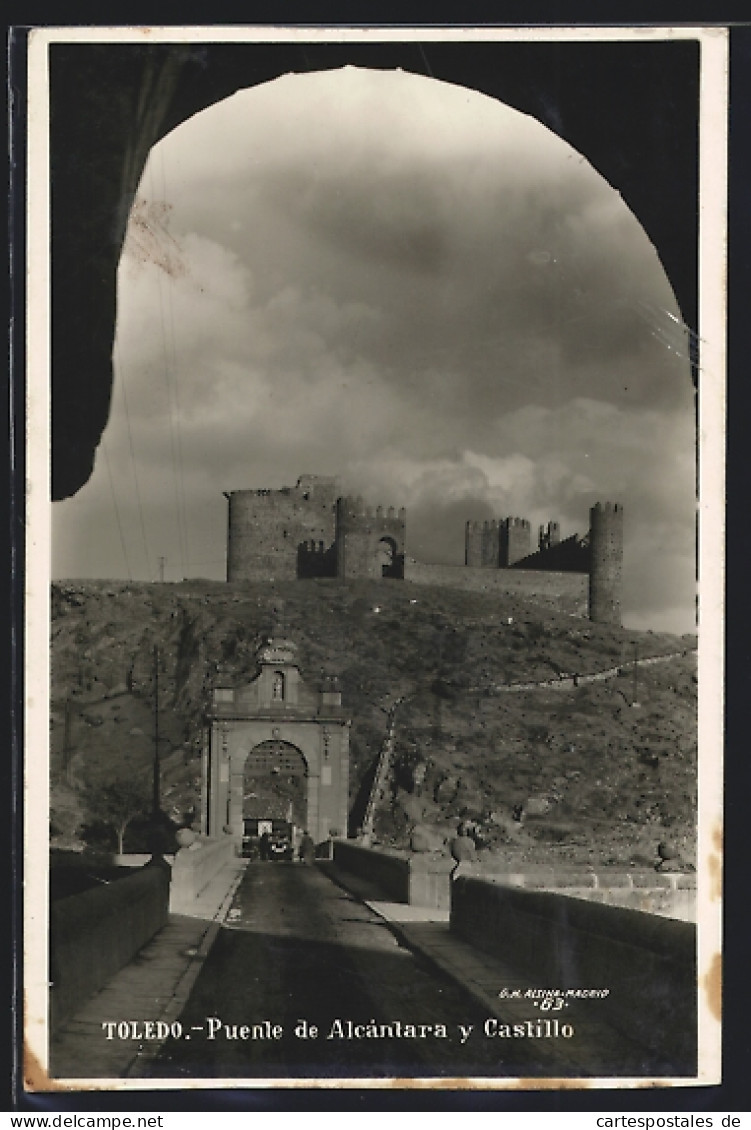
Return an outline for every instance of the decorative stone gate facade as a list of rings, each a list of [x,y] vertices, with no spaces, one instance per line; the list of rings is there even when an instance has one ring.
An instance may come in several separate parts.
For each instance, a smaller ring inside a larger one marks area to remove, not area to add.
[[[236,687],[222,677],[216,680],[208,720],[208,737],[203,760],[202,831],[211,836],[232,834],[240,851],[243,837],[246,769],[254,774],[296,772],[305,776],[305,826],[317,844],[333,833],[346,836],[348,811],[349,721],[344,715],[337,681],[328,679],[319,691],[312,691],[301,679],[294,642],[271,638],[258,654],[259,673],[251,683]]]

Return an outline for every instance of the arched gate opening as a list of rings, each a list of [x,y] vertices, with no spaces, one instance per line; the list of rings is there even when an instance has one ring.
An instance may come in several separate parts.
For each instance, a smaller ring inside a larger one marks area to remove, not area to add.
[[[250,751],[245,762],[243,781],[243,818],[259,820],[283,820],[297,827],[308,827],[308,767],[302,752],[290,742],[278,740],[263,741]]]

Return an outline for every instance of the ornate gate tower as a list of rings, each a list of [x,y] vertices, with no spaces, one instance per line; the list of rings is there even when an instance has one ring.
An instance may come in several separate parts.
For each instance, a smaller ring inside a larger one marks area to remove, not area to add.
[[[207,720],[208,740],[204,750],[202,799],[203,831],[210,836],[232,835],[241,851],[246,804],[264,793],[289,798],[286,803],[297,806],[296,819],[305,826],[316,843],[326,840],[330,834],[346,835],[348,811],[349,720],[344,714],[337,680],[327,680],[318,692],[307,687],[301,679],[294,642],[272,637],[258,653],[259,673],[251,683],[235,687],[227,680],[217,679]]]

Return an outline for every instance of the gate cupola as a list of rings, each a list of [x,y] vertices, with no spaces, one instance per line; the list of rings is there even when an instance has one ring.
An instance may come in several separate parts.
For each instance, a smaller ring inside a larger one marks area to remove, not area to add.
[[[295,709],[306,697],[300,674],[296,646],[292,641],[272,636],[259,651],[258,658],[259,673],[257,681],[258,704],[274,710]]]

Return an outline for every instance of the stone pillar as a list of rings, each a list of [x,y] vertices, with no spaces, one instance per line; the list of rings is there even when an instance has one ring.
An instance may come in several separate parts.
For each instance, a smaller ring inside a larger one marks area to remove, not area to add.
[[[349,724],[342,727],[339,754],[339,799],[336,826],[341,837],[346,837],[348,832],[349,794],[348,770],[349,766]]]
[[[319,799],[320,777],[309,770],[308,783],[306,826],[309,833],[315,842],[319,842],[323,837],[319,835],[319,816],[320,812]]]
[[[231,834],[235,841],[238,853],[242,853],[242,840],[244,832],[243,804],[244,782],[244,762],[238,767],[232,764],[229,785],[227,796],[227,811],[226,828],[231,828]]]

